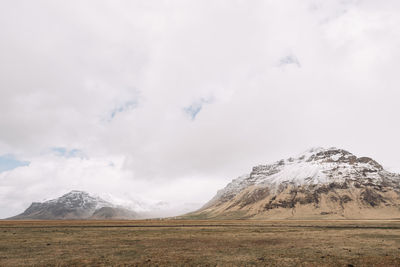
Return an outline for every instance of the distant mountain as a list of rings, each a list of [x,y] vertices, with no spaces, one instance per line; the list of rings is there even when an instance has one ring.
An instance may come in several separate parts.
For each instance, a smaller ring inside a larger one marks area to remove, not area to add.
[[[127,219],[133,219],[138,218],[138,213],[135,212],[125,208],[117,207],[103,207],[96,210],[95,211],[89,218],[90,219],[102,220],[113,219],[122,219],[120,220]]]
[[[98,197],[94,197],[83,191],[72,191],[56,199],[50,200],[42,203],[34,202],[22,213],[16,216],[7,219],[17,220],[19,219],[26,220],[32,219],[35,220],[51,220],[74,219],[132,219],[136,218],[136,213],[130,210],[116,206]]]
[[[323,218],[332,219],[385,219],[400,218],[400,175],[389,172],[373,159],[366,157],[358,157],[345,150],[333,148],[315,148],[295,157],[269,164],[254,167],[251,172],[234,180],[216,194],[217,195],[198,211],[188,214],[183,218],[237,218],[260,219],[319,219]]]

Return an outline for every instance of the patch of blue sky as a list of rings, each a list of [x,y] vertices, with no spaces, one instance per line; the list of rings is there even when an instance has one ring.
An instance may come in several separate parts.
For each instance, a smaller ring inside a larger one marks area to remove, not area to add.
[[[63,147],[55,147],[51,148],[51,150],[54,154],[61,157],[70,158],[78,157],[81,158],[86,158],[86,156],[83,151],[78,149],[74,149],[68,150],[67,148]]]
[[[202,109],[204,105],[212,102],[212,99],[206,99],[202,98],[197,101],[194,102],[190,105],[183,108],[183,111],[192,119],[190,120],[195,120],[197,115],[199,114]]]
[[[184,112],[189,115],[192,120],[194,120],[199,112],[200,112],[202,108],[202,104],[200,103],[194,103],[184,108]]]
[[[30,163],[31,162],[18,160],[15,156],[10,154],[5,154],[7,155],[1,155],[0,158],[0,173],[5,171],[12,170],[16,168],[24,166],[28,166]]]
[[[110,120],[111,120],[119,113],[125,112],[126,111],[131,110],[137,107],[137,102],[135,101],[128,101],[124,103],[123,104],[118,106],[111,111],[110,116]]]

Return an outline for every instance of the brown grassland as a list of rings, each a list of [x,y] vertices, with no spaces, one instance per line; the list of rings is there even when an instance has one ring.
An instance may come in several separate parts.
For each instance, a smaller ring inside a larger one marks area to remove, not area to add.
[[[225,220],[221,221],[167,220],[142,220],[140,221],[0,221],[0,266],[400,266],[400,221],[244,221]]]

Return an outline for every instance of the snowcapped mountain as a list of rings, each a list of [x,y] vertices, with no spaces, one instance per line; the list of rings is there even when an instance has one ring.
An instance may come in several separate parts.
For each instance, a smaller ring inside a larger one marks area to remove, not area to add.
[[[45,220],[52,219],[132,219],[136,217],[136,213],[130,210],[117,206],[98,197],[91,196],[86,192],[74,190],[58,198],[46,201],[42,203],[34,202],[22,213],[8,219],[41,219]]]
[[[388,172],[378,163],[369,157],[358,157],[343,149],[331,148],[313,148],[297,156],[266,165],[260,165],[253,168],[250,174],[244,175],[234,180],[216,194],[217,195],[198,211],[190,214],[188,216],[200,218],[273,218],[277,219],[292,218],[400,218],[400,175]]]

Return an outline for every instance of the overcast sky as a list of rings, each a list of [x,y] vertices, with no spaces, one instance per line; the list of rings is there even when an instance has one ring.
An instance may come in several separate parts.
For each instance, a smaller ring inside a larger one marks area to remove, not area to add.
[[[251,170],[252,166],[289,157],[315,146],[343,148],[359,156],[371,156],[391,171],[400,172],[400,48],[400,0],[357,0],[195,1],[80,1],[0,0],[0,219],[23,211],[33,201],[41,201],[55,197],[74,189],[112,197],[122,202],[138,201],[152,205],[161,202],[177,213],[201,206],[232,179]]]

